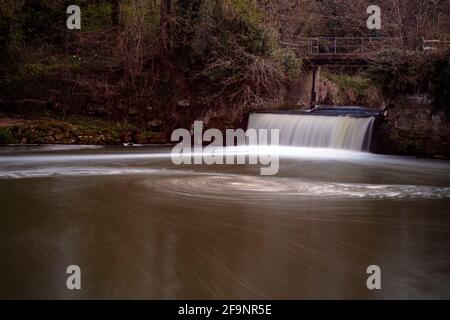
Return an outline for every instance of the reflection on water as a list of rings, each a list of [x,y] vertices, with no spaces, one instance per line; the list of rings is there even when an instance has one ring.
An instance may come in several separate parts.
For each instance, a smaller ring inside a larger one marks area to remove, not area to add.
[[[288,148],[279,151],[282,155],[280,174],[274,177],[261,177],[257,166],[176,166],[171,163],[168,148],[38,149],[15,148],[0,148],[0,298],[13,298],[301,298],[450,298],[450,218],[448,212],[450,201],[450,162],[374,155],[336,150]],[[366,267],[377,263],[382,269],[382,291],[372,293],[366,289]],[[82,272],[82,292],[67,291],[65,268],[72,264],[80,265]]]

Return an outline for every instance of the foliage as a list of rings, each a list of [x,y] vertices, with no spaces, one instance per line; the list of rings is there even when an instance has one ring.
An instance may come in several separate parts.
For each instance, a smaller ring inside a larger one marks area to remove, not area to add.
[[[111,4],[106,2],[94,2],[90,1],[92,2],[87,3],[82,6],[82,32],[96,32],[104,30],[113,25],[110,18],[112,14],[111,9]]]
[[[358,94],[363,94],[373,86],[369,79],[360,75],[337,74],[331,73],[325,73],[324,76],[335,83],[340,90],[350,89],[354,90]]]
[[[21,41],[28,42],[50,43],[56,45],[60,45],[64,42],[66,35],[65,21],[67,16],[65,2],[64,0],[23,0],[23,5],[17,19],[17,27],[21,35]]]
[[[14,72],[18,63],[17,59],[18,43],[20,39],[20,33],[15,27],[16,20],[15,17],[18,13],[18,9],[21,1],[14,2],[7,0],[0,0],[0,55],[2,59],[0,61],[0,76],[10,72]]]
[[[433,65],[433,69],[432,73],[433,77],[431,82],[431,86],[430,90],[434,99],[434,102],[436,106],[447,109],[447,111],[450,111],[450,49],[445,54],[437,58]]]
[[[17,143],[17,139],[14,137],[9,128],[0,127],[0,144],[12,144]]]
[[[318,95],[319,103],[337,105],[354,105],[377,106],[383,105],[382,98],[380,90],[377,87],[364,73],[356,74],[334,73],[324,70],[321,74],[321,80],[319,86],[319,91]]]
[[[176,60],[177,64],[188,78],[192,78],[201,93],[203,103],[208,104],[218,100],[230,103],[235,102],[246,104],[255,102],[278,91],[285,78],[286,73],[299,66],[294,55],[289,52],[279,50],[277,37],[275,32],[262,24],[261,14],[253,1],[243,0],[227,2],[200,0],[193,1],[178,1],[176,9],[177,20],[171,27],[171,54]]]
[[[436,106],[450,108],[450,50],[446,53],[422,53],[402,51],[386,51],[377,59],[377,63],[372,66],[368,73],[372,80],[380,86],[387,97],[395,97],[402,94],[410,94],[427,95],[432,98]]]

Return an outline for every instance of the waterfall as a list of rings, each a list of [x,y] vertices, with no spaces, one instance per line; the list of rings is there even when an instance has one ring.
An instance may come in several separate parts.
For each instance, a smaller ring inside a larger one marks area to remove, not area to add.
[[[249,117],[248,128],[257,129],[280,129],[280,145],[291,146],[344,149],[359,151],[369,150],[373,126],[375,117],[326,116],[316,115],[252,113]]]

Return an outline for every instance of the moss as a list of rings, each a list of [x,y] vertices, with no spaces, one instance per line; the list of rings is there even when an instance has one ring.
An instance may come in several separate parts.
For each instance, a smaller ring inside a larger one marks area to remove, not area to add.
[[[405,130],[398,130],[386,136],[386,143],[388,147],[388,150],[390,153],[407,155],[426,155],[426,142],[424,139],[424,137]]]
[[[355,91],[357,94],[362,95],[366,93],[366,91],[370,89],[373,85],[370,80],[361,76],[357,75],[336,74],[324,72],[324,77],[328,79],[336,84],[340,90],[344,91],[348,89],[356,90]]]
[[[16,76],[20,79],[41,78],[39,77],[47,76],[49,70],[43,64],[37,63],[26,63],[20,66]]]
[[[53,74],[59,71],[66,70],[70,70],[75,71],[80,69],[79,61],[74,60],[70,61],[59,61],[54,59],[54,61],[30,61],[22,63],[18,68],[17,73],[13,76],[12,80],[17,81],[24,81],[36,79],[42,79],[48,77]]]
[[[365,74],[359,75],[350,75],[341,73],[337,74],[327,71],[322,72],[322,79],[320,87],[320,103],[343,105],[353,105],[376,106],[382,105],[383,101],[380,87],[370,80]]]
[[[111,4],[107,3],[95,3],[93,4],[89,4],[82,7],[82,25],[81,32],[94,32],[103,30],[106,28],[111,27],[112,22],[111,21]]]
[[[165,132],[138,127],[130,123],[107,121],[95,118],[79,116],[71,116],[63,120],[49,118],[37,120],[28,120],[19,125],[15,125],[7,128],[0,128],[0,144],[14,144],[18,143],[29,144],[94,144],[98,145],[105,144],[120,144],[124,142],[130,142],[146,144],[150,143],[155,144],[167,143],[167,137]]]

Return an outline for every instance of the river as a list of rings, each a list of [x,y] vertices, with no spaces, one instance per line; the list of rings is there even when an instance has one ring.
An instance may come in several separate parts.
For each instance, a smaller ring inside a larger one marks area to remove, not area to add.
[[[276,299],[356,298],[361,299],[450,298],[450,162],[328,149],[294,148],[280,159],[280,170],[278,176],[260,176],[258,166],[209,166],[205,165],[177,166],[171,163],[169,147],[48,147],[2,147],[0,151],[0,298],[37,298],[78,299],[82,298],[219,299],[237,298]],[[69,291],[66,287],[66,267],[74,264],[80,266],[82,273],[82,291]],[[382,290],[369,291],[366,285],[367,269],[371,264],[380,266],[382,274]]]

